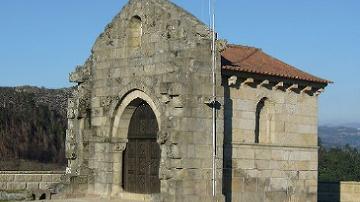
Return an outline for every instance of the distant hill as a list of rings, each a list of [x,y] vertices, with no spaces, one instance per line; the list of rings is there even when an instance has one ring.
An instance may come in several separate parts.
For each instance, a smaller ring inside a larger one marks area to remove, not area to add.
[[[318,131],[319,137],[323,146],[326,148],[335,147],[342,147],[346,145],[360,149],[360,124],[354,123],[350,123],[352,124],[344,124],[341,126],[328,125],[324,126],[319,126]]]
[[[54,89],[49,89],[27,86],[20,87],[0,87],[0,169],[2,171],[1,161],[6,163],[9,159],[16,160],[36,161],[43,163],[49,163],[65,165],[66,161],[65,156],[65,133],[67,125],[66,112],[67,104],[67,100],[71,95],[72,88]]]

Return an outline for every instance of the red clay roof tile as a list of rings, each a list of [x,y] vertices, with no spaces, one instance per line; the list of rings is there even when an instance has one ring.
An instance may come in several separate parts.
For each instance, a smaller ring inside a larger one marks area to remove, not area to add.
[[[312,82],[328,84],[333,82],[312,75],[300,70],[266,54],[262,50],[257,48],[238,45],[229,45],[222,53],[222,70],[228,70],[260,74],[281,77],[292,79],[308,81]]]

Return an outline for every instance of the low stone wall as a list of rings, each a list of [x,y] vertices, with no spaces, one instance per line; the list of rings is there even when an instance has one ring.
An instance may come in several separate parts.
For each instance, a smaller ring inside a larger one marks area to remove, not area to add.
[[[291,147],[271,145],[251,144],[233,144],[231,147],[229,146],[224,149],[226,162],[225,163],[226,169],[224,175],[224,188],[227,201],[242,201],[246,202],[251,201],[316,201],[317,197],[317,147]]]
[[[50,185],[58,183],[61,181],[61,176],[65,174],[65,172],[53,171],[0,171],[0,190],[4,191],[27,190],[34,190],[43,189],[43,190],[47,189]]]
[[[340,201],[343,202],[351,202],[360,201],[360,182],[340,182]]]
[[[360,182],[343,181],[341,182],[319,182],[318,193],[318,201],[321,202],[339,202],[337,201],[344,202],[356,202],[360,201]]]

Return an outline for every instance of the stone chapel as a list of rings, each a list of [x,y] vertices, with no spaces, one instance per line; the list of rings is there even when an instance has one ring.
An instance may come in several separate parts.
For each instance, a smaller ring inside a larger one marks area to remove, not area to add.
[[[68,104],[68,124],[66,144],[68,162],[67,175],[74,192],[109,198],[140,201],[212,201],[212,106],[208,104],[212,97],[212,55],[211,50],[212,34],[209,28],[189,13],[167,0],[130,0],[97,39],[86,62],[70,74],[70,80],[78,84]],[[330,82],[302,71],[264,53],[261,49],[240,45],[228,44],[219,38],[216,42],[216,66],[217,116],[216,201],[317,201],[318,147],[317,125],[318,96]]]

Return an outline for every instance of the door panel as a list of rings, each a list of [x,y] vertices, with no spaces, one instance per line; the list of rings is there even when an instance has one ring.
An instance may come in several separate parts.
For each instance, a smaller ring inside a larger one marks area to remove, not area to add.
[[[150,106],[144,103],[135,110],[130,122],[128,136],[128,142],[124,154],[123,163],[124,167],[123,172],[124,180],[124,184],[123,184],[125,191],[136,193],[159,193],[160,191],[159,169],[161,152],[160,147],[156,140],[158,130],[158,126],[155,115],[151,109]]]

